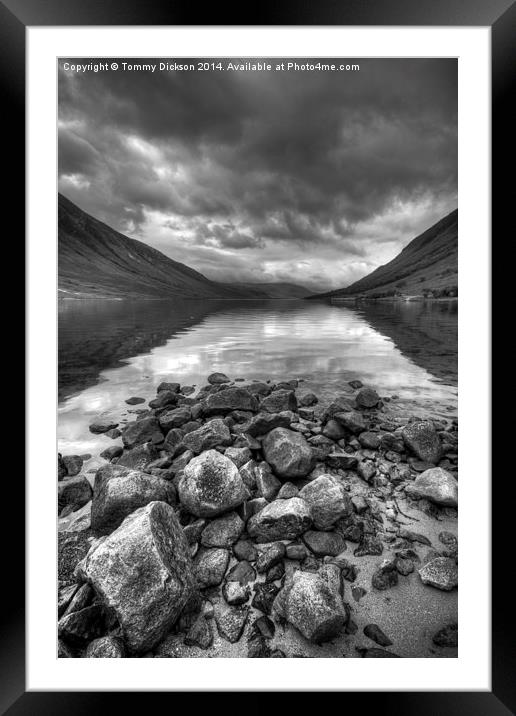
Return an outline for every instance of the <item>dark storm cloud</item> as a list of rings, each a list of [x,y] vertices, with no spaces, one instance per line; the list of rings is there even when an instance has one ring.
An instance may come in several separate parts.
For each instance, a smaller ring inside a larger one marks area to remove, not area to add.
[[[356,60],[361,71],[341,73],[245,72],[113,72],[76,74],[59,71],[59,161],[61,190],[79,205],[120,230],[132,233],[168,254],[218,278],[234,280],[232,270],[268,280],[284,276],[319,287],[348,283],[394,255],[406,242],[456,206],[457,120],[457,65],[455,60]]]

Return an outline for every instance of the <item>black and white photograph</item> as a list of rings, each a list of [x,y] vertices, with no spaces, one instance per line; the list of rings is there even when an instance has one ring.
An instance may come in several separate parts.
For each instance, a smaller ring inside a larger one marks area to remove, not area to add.
[[[56,647],[59,658],[458,658],[458,185],[458,58],[249,57],[60,57],[57,63],[58,213],[57,621]]]

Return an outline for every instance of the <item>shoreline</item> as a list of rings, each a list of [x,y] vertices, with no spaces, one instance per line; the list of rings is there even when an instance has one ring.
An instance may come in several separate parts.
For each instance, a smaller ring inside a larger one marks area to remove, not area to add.
[[[64,456],[59,461],[60,656],[234,657],[456,657],[457,573],[457,419],[408,420],[392,415],[388,402],[373,389],[351,380],[350,391],[324,405],[295,378],[276,383],[234,381],[214,373],[198,394],[176,383],[163,383],[147,407],[143,398],[129,398],[138,418],[123,425],[112,421],[90,425],[91,432],[110,433],[114,444],[103,454],[107,461],[96,472],[93,490],[83,470],[81,456]],[[142,542],[147,534],[144,520],[160,523],[164,541],[157,553],[151,539],[144,556],[134,548],[129,559],[137,569],[152,556],[156,561],[156,575],[178,559],[191,578],[171,595],[166,608],[175,603],[177,614],[163,616],[163,623],[151,625],[149,613],[158,593],[152,573],[147,584],[132,585],[128,574],[117,575],[129,585],[122,600],[94,569],[95,560],[101,557],[111,564],[120,550],[127,549],[126,531],[131,520],[141,520]],[[308,598],[324,595],[323,608],[300,613],[290,595],[300,590]],[[155,556],[170,549],[166,560]],[[446,626],[447,634],[435,637]]]

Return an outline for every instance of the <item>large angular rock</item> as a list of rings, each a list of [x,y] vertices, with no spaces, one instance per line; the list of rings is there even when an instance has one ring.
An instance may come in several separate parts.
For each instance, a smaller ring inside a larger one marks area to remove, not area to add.
[[[67,476],[75,476],[79,474],[81,470],[84,461],[82,457],[78,455],[71,455],[62,457],[62,462],[66,470]]]
[[[64,615],[59,621],[58,626],[58,636],[73,645],[79,646],[98,637],[103,633],[105,626],[105,615],[101,605],[91,605],[69,614]]]
[[[279,413],[283,411],[297,411],[298,406],[296,397],[294,391],[290,390],[275,390],[268,396],[263,399],[260,404],[260,409],[272,413]]]
[[[242,447],[238,448],[234,447],[228,447],[225,452],[225,456],[232,460],[234,462],[238,469],[240,469],[247,463],[251,460],[252,456],[250,449],[246,447]]]
[[[229,561],[229,554],[228,550],[221,548],[208,548],[200,551],[196,556],[194,560],[194,571],[195,577],[200,588],[220,585],[224,577]]]
[[[300,491],[299,496],[309,504],[315,527],[319,530],[329,530],[340,518],[350,516],[354,510],[348,494],[341,483],[334,477],[330,475],[322,475],[308,484]]]
[[[218,609],[215,615],[216,624],[220,635],[225,639],[231,643],[235,643],[240,639],[249,614],[249,608],[244,606],[238,607],[229,607]]]
[[[174,623],[187,603],[197,591],[193,574],[188,545],[173,509],[163,502],[151,502],[126,518],[121,526],[89,552],[85,560],[84,574],[108,607],[114,610],[122,630],[127,648],[132,653],[139,654],[150,650],[163,638]]]
[[[269,501],[273,500],[275,496],[279,491],[281,487],[280,481],[274,476],[270,467],[267,462],[261,462],[256,466],[255,471],[256,485],[259,495]]]
[[[78,475],[58,482],[58,505],[59,511],[68,506],[74,511],[86,505],[92,498],[93,492],[90,483],[84,475]]]
[[[442,454],[442,448],[440,439],[432,423],[427,421],[412,422],[404,427],[401,433],[406,447],[421,460],[432,463],[438,463]]]
[[[129,514],[153,501],[174,502],[175,492],[173,486],[163,478],[152,475],[117,465],[108,464],[98,470],[95,477],[91,515],[91,527],[96,534],[108,534],[117,528]]]
[[[312,449],[303,436],[299,433],[283,428],[276,428],[267,434],[262,443],[265,459],[272,467],[277,476],[284,479],[298,479],[306,476],[312,470],[314,461]]]
[[[179,428],[186,423],[191,420],[191,408],[185,405],[171,410],[168,410],[159,416],[159,423],[162,429],[165,434],[173,428]]]
[[[223,547],[228,548],[237,542],[244,529],[244,523],[236,512],[232,512],[210,522],[203,531],[201,537],[201,542],[204,546],[213,547]]]
[[[405,488],[407,493],[413,497],[426,499],[433,503],[441,506],[458,507],[458,485],[457,481],[453,475],[444,469],[436,467],[429,469],[418,475],[414,482],[410,484]]]
[[[312,524],[312,518],[309,506],[304,500],[295,497],[284,500],[277,500],[269,504],[249,519],[247,526],[248,534],[258,542],[262,543],[285,539],[294,539],[309,529]]]
[[[258,400],[249,391],[244,388],[236,387],[229,387],[208,395],[202,405],[203,414],[206,416],[221,414],[225,414],[235,410],[250,411],[255,413],[258,409]]]
[[[336,412],[333,417],[336,421],[350,432],[357,435],[367,430],[368,423],[360,413],[353,411],[347,411],[343,412]]]
[[[335,532],[323,532],[315,530],[309,530],[303,534],[303,541],[312,552],[317,556],[336,556],[346,549],[346,544],[342,536]]]
[[[186,434],[183,439],[183,444],[195,454],[199,454],[204,451],[208,450],[217,446],[227,446],[231,444],[232,440],[229,429],[222,419],[213,419],[198,429]]]
[[[163,408],[170,405],[177,405],[178,395],[175,391],[165,389],[158,392],[157,397],[149,402],[149,407],[154,409],[158,409]]]
[[[157,448],[152,443],[145,443],[136,446],[129,450],[124,450],[123,454],[118,458],[116,465],[126,467],[135,470],[144,471],[149,464],[159,458],[160,454]]]
[[[234,463],[228,458],[214,450],[208,450],[197,457],[193,458],[186,466],[179,482],[178,491],[181,503],[193,514],[200,517],[212,517],[234,509],[250,497],[249,493],[242,480],[238,470]]]
[[[125,652],[123,644],[121,640],[115,637],[109,636],[105,636],[96,639],[89,644],[84,655],[87,658],[125,658]]]
[[[99,418],[89,425],[89,431],[95,434],[100,434],[108,432],[109,430],[117,428],[118,423],[108,419]]]
[[[129,423],[122,433],[122,441],[125,447],[130,449],[140,444],[147,442],[157,433],[161,433],[160,425],[156,417],[150,416],[151,417],[142,418],[131,423]]]
[[[450,591],[458,586],[458,572],[457,565],[454,559],[446,557],[437,557],[426,564],[418,570],[421,579],[423,583],[445,591]]]
[[[289,428],[292,422],[292,413],[288,411],[282,411],[284,412],[272,413],[267,413],[261,412],[254,416],[247,422],[241,426],[241,431],[246,433],[254,437],[265,434],[278,427]]]
[[[180,389],[180,383],[174,382],[163,382],[158,385],[156,393],[166,391],[174,393],[179,393]]]
[[[346,611],[343,605],[342,598],[333,580],[319,573],[296,571],[286,583],[274,602],[274,610],[301,632],[305,638],[314,643],[320,643],[336,637],[341,631],[348,619]]]

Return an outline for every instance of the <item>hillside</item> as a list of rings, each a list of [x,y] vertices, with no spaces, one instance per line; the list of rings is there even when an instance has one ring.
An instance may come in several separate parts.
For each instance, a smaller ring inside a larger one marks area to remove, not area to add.
[[[127,237],[89,215],[60,194],[58,205],[58,239],[59,253],[58,272],[60,297],[153,298],[226,298],[231,299],[268,297],[268,293],[260,290],[258,286],[236,287],[211,281],[200,273],[179,262],[174,261],[155,249],[141,242]]]
[[[347,287],[311,297],[348,298],[360,297],[381,298],[397,294],[410,295],[432,295],[438,297],[444,295],[457,295],[458,277],[458,211],[456,209],[413,240],[390,262],[379,267],[371,273]]]
[[[232,285],[243,290],[254,290],[258,289],[266,293],[269,298],[303,298],[308,296],[311,292],[306,288],[299,285],[287,283],[269,283],[251,284],[237,283]]]

